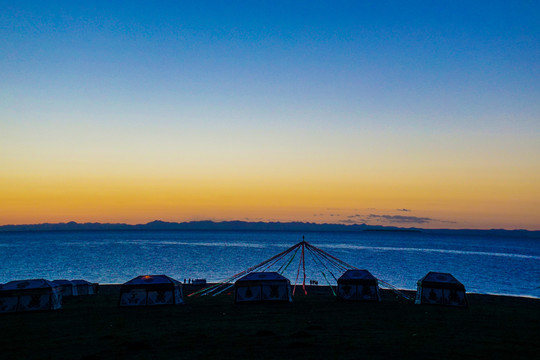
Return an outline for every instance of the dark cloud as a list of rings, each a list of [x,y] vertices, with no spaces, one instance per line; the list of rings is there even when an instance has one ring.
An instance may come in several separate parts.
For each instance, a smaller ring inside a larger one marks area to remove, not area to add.
[[[412,224],[410,223],[420,224],[424,224],[429,223],[433,221],[438,221],[432,218],[424,217],[409,216],[397,215],[386,215],[368,214],[368,218],[372,220],[377,220],[390,223],[405,223]]]
[[[458,222],[453,221],[443,220],[439,220],[439,222],[444,223],[455,224]]]
[[[371,214],[356,214],[344,215],[330,214],[330,216],[342,216],[347,218],[344,220],[339,220],[340,223],[347,224],[356,224],[363,223],[367,224],[372,223],[399,225],[409,224],[410,225],[419,225],[431,223],[445,223],[454,224],[455,222],[451,221],[436,219],[428,217],[424,217],[403,215],[379,214],[369,213]],[[403,209],[395,209],[396,211],[411,212],[411,209],[401,208]]]

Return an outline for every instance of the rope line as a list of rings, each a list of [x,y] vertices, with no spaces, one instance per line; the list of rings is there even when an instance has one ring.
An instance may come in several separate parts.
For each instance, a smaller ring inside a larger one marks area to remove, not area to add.
[[[320,259],[318,259],[312,250],[308,248],[308,251],[311,256],[318,265],[320,269],[321,267],[321,265],[329,271],[331,275],[335,278],[332,272],[324,265]],[[331,290],[332,290],[333,295],[336,296],[336,294],[333,288],[324,271],[320,270],[319,270],[323,276]]]
[[[321,259],[319,255],[311,249],[308,248],[314,259],[328,271],[337,283],[337,278],[333,273],[324,263]]]
[[[284,268],[282,267],[286,264],[285,263],[278,269],[278,273],[283,274],[292,262],[294,259],[298,251],[298,246],[295,251],[292,255],[290,259]]]
[[[267,264],[278,257],[285,253],[285,254],[291,251],[295,248],[299,246],[300,242],[274,256],[266,260],[261,263],[251,267],[244,271],[240,272],[225,280],[213,285],[195,292],[188,295],[188,297],[199,295],[203,296],[214,291],[221,286],[230,282],[234,280],[243,275],[248,274],[261,267]]]
[[[294,296],[297,284],[298,279],[300,272],[301,265],[302,261],[302,258],[300,258],[299,262],[298,267],[295,283],[293,289],[293,293],[292,291],[293,296]]]
[[[309,248],[319,255],[321,257],[327,261],[328,263],[333,265],[333,266],[341,271],[343,271],[348,269],[351,267],[346,267],[344,266],[340,263],[329,257],[323,252],[319,251],[320,249],[316,248],[318,247],[310,246]]]
[[[305,284],[306,279],[305,264],[305,247],[306,246],[302,245],[302,258],[303,276],[303,282],[302,286],[304,291],[304,294],[307,295],[307,292]]]

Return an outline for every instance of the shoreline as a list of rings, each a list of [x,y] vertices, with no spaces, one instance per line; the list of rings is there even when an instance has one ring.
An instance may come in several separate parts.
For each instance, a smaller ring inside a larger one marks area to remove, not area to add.
[[[499,297],[520,298],[540,300],[540,296],[537,297],[530,295],[508,294],[490,293],[466,292],[467,296],[471,295],[476,296],[490,296]],[[215,283],[207,283],[206,285],[182,284],[183,288],[185,289],[188,287],[193,287],[194,291],[210,286],[217,284]],[[100,283],[99,286],[102,287],[119,287],[123,284],[118,283]],[[408,294],[414,296],[417,290],[415,289],[402,289],[400,288],[395,290],[397,290]],[[306,285],[306,288],[310,288],[314,289],[321,288],[328,288],[328,285]],[[392,292],[392,290],[384,287],[380,287],[380,291],[385,291]],[[184,296],[188,295],[184,290]],[[300,284],[296,286],[301,286]],[[232,283],[229,284],[232,285]]]

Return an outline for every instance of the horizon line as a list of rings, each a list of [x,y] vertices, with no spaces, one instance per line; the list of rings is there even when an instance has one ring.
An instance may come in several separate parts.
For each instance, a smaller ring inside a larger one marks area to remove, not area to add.
[[[277,224],[290,225],[299,224],[317,226],[338,226],[346,228],[359,227],[376,228],[402,230],[412,230],[435,231],[439,230],[450,231],[509,231],[532,232],[540,232],[540,229],[534,230],[525,229],[485,228],[481,229],[469,228],[461,228],[457,229],[445,228],[427,228],[411,226],[407,227],[395,225],[373,225],[365,223],[343,224],[345,223],[332,223],[326,222],[322,223],[301,221],[271,221],[229,220],[215,220],[207,219],[203,220],[175,221],[167,221],[156,219],[145,223],[99,222],[78,222],[73,220],[65,222],[49,222],[37,223],[15,224],[4,224],[0,225],[0,229],[7,227],[34,227],[46,225],[56,225],[60,226],[71,225],[93,225],[116,226],[124,226],[129,227],[144,226],[158,223],[174,225],[205,223],[221,224],[232,223],[257,224]]]

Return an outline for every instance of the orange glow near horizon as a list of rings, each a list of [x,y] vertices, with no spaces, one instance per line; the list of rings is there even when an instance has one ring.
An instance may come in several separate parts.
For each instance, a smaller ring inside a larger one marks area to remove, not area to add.
[[[173,221],[213,220],[218,221],[235,220],[258,221],[300,221],[322,223],[362,223],[393,226],[435,228],[520,228],[538,231],[538,200],[540,196],[533,182],[509,183],[486,182],[484,178],[438,177],[420,179],[400,173],[400,181],[376,179],[349,178],[334,176],[277,178],[257,177],[236,179],[232,177],[210,178],[185,177],[181,178],[125,177],[46,177],[36,180],[21,177],[0,179],[2,207],[0,217],[2,225],[8,224],[49,223],[73,221],[79,222],[144,223],[154,220]]]
[[[374,128],[361,130],[352,125],[337,129],[329,124],[315,128],[281,125],[281,133],[264,121],[256,129],[237,126],[203,132],[204,122],[195,134],[183,132],[179,128],[161,129],[148,138],[145,129],[115,133],[102,135],[105,126],[86,123],[84,132],[54,121],[55,135],[44,125],[25,133],[14,125],[7,125],[1,145],[5,151],[0,152],[0,224],[21,224],[51,222],[115,222],[132,224],[158,220],[179,222],[197,220],[295,221],[350,224],[357,223],[406,227],[445,228],[498,228],[540,230],[540,165],[533,157],[539,151],[534,133],[515,136],[492,133],[440,131],[429,136],[419,131]]]

